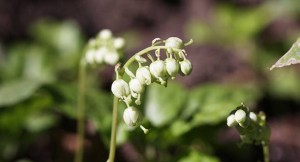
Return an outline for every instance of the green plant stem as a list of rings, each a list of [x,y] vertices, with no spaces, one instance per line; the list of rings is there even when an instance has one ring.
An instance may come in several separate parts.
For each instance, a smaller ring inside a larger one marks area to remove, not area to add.
[[[77,142],[76,152],[74,160],[74,162],[82,162],[83,156],[83,149],[84,131],[84,125],[85,107],[85,82],[86,68],[85,63],[82,59],[79,66],[79,71],[78,90],[78,98],[77,117],[77,139],[76,144]]]
[[[114,162],[115,157],[116,145],[116,138],[117,124],[118,108],[118,98],[114,96],[113,106],[112,123],[111,136],[110,147],[109,158],[107,162]]]
[[[135,56],[140,56],[144,54],[146,54],[151,51],[153,50],[162,49],[166,49],[169,47],[163,46],[151,46],[149,47],[144,49],[140,51],[135,54],[129,59],[128,60],[124,65],[123,68],[128,67],[134,60],[135,62]],[[174,48],[173,50],[175,50]],[[179,49],[178,50],[179,52]]]
[[[269,147],[267,143],[266,142],[262,142],[263,152],[264,158],[264,162],[269,162]]]

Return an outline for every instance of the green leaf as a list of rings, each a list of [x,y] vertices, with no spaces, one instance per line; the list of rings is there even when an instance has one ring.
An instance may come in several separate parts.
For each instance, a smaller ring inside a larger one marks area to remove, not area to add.
[[[179,162],[218,162],[221,161],[217,158],[213,156],[208,155],[200,152],[194,151],[193,151],[189,153],[189,155],[179,160]]]
[[[300,38],[298,38],[298,39],[292,46],[287,53],[282,56],[270,69],[271,70],[275,68],[280,68],[286,66],[293,65],[291,64],[296,64],[300,63]]]
[[[36,81],[28,80],[15,80],[17,81],[13,81],[5,83],[0,86],[0,107],[6,106],[10,106],[14,104],[18,103],[30,97],[41,85],[41,83]]]
[[[162,126],[173,120],[178,114],[183,107],[182,107],[186,98],[187,94],[185,90],[178,84],[173,83],[169,83],[167,88],[160,85],[155,84],[150,87],[147,95],[145,101],[146,101],[145,106],[145,112],[146,116],[150,121],[153,125],[158,126],[156,127]]]
[[[179,136],[187,132],[193,128],[197,126],[208,124],[212,125],[217,124],[225,120],[228,115],[236,106],[241,104],[242,102],[247,103],[255,101],[259,96],[258,90],[253,87],[236,86],[224,85],[211,84],[197,87],[191,91],[188,102],[183,111],[181,115],[181,118],[174,122],[170,129],[173,135]]]

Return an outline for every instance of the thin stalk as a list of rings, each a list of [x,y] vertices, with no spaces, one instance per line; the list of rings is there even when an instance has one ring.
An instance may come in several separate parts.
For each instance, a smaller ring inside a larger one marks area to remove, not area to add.
[[[144,54],[146,54],[151,51],[153,50],[162,49],[166,49],[169,47],[163,46],[151,46],[149,47],[144,49],[140,51],[135,54],[124,64],[123,68],[127,67],[135,60],[135,56],[139,55],[140,56]]]
[[[266,142],[262,142],[263,152],[264,158],[264,162],[269,162],[269,147],[267,143]]]
[[[86,69],[85,62],[83,61],[81,61],[79,67],[79,71],[78,90],[78,98],[77,117],[77,140],[76,154],[75,155],[74,162],[82,162],[83,156],[83,148],[84,132],[84,128],[85,104],[85,85]]]
[[[114,162],[115,157],[116,145],[116,138],[117,124],[118,108],[118,98],[114,96],[113,107],[112,124],[111,135],[110,147],[109,158],[107,162]]]

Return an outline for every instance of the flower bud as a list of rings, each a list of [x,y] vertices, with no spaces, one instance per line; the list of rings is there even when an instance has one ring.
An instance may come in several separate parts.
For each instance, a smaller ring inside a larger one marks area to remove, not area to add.
[[[119,38],[114,39],[113,46],[117,49],[119,49],[124,48],[125,44],[125,40],[124,39],[119,37]]]
[[[115,51],[111,51],[107,53],[104,55],[104,60],[107,64],[112,65],[116,65],[119,60],[119,54]]]
[[[164,61],[160,60],[158,60],[156,61],[151,63],[150,66],[150,71],[153,76],[157,78],[161,78],[161,77],[165,76],[166,72],[166,67]]]
[[[184,45],[182,40],[179,38],[175,37],[171,37],[167,39],[165,43],[165,46],[171,48],[182,49]]]
[[[136,79],[137,79],[143,84],[151,85],[149,84],[151,84],[151,74],[149,70],[148,66],[144,67],[141,67],[137,69],[136,74]]]
[[[167,58],[165,61],[167,73],[172,77],[174,77],[178,74],[179,66],[178,62],[174,59],[172,58]]]
[[[231,114],[231,115],[227,117],[227,123],[228,127],[232,127],[236,125],[237,123],[235,119],[235,115],[233,114]]]
[[[255,113],[251,112],[249,113],[249,117],[252,121],[256,122],[257,120],[257,115]]]
[[[102,63],[106,54],[109,52],[107,48],[105,47],[100,47],[100,48],[96,50],[94,56],[95,62],[100,63]]]
[[[99,35],[100,39],[106,40],[111,38],[112,36],[112,32],[108,29],[104,29],[100,31]]]
[[[234,116],[236,121],[239,123],[244,123],[246,120],[246,112],[241,109],[240,109],[236,111]]]
[[[122,98],[122,99],[130,95],[130,91],[129,86],[124,80],[120,79],[119,79],[117,80],[116,80],[112,83],[111,90],[114,95],[118,98]]]
[[[138,123],[139,125],[140,119],[140,114],[138,110],[134,107],[129,107],[125,109],[123,114],[123,118],[126,124],[131,127],[136,126]]]
[[[89,64],[93,64],[94,63],[94,59],[95,51],[94,49],[90,49],[86,52],[85,56],[86,62]]]
[[[189,75],[191,72],[193,67],[192,66],[191,62],[190,61],[186,59],[186,60],[181,61],[180,64],[180,68],[181,72],[185,75]]]
[[[137,79],[135,78],[136,79],[131,79],[129,83],[129,85],[130,89],[136,93],[140,93],[139,94],[143,92],[144,91],[144,87],[141,82]]]

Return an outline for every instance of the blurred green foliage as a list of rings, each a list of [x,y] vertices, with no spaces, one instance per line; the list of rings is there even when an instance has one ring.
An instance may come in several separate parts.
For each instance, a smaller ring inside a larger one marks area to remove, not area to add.
[[[167,88],[157,85],[153,85],[147,88],[141,108],[144,115],[145,126],[151,129],[149,134],[145,135],[138,129],[133,130],[126,127],[122,120],[122,115],[125,105],[121,105],[119,109],[119,125],[117,137],[118,146],[128,143],[132,144],[140,156],[140,161],[158,162],[156,161],[205,162],[216,162],[221,161],[219,154],[220,148],[226,151],[231,150],[233,154],[238,154],[231,144],[229,149],[221,144],[217,137],[224,128],[227,115],[238,105],[242,102],[253,107],[266,95],[279,99],[287,99],[295,101],[300,101],[299,84],[300,79],[299,72],[295,69],[276,70],[269,72],[267,67],[283,53],[269,50],[270,48],[258,44],[257,37],[263,30],[283,12],[271,3],[267,3],[257,8],[241,9],[227,5],[221,5],[216,8],[215,19],[212,23],[204,23],[199,20],[192,20],[186,26],[186,34],[195,40],[195,44],[212,43],[218,46],[234,47],[237,53],[246,49],[250,51],[251,55],[247,61],[264,80],[250,84],[210,83],[196,86],[188,89],[175,82],[170,82]],[[4,56],[0,63],[0,161],[12,161],[18,158],[25,158],[26,151],[36,139],[44,134],[51,134],[53,129],[60,126],[62,118],[76,119],[77,81],[78,62],[86,40],[76,23],[69,21],[60,22],[46,19],[33,24],[29,31],[29,39],[3,46]],[[112,97],[111,92],[104,88],[101,84],[104,78],[99,78],[94,70],[89,70],[87,81],[87,107],[86,112],[87,122],[92,124],[101,137],[101,141],[108,147],[110,136]],[[294,10],[298,5],[290,5],[295,2],[290,0],[281,5],[285,12],[295,16],[300,10]],[[137,32],[131,31],[122,35],[131,40],[129,48],[136,47]],[[236,157],[249,161],[253,160],[243,156],[249,156],[249,147],[246,153],[240,154]],[[294,36],[288,36],[281,43],[284,48]],[[103,152],[103,156],[108,156]]]

